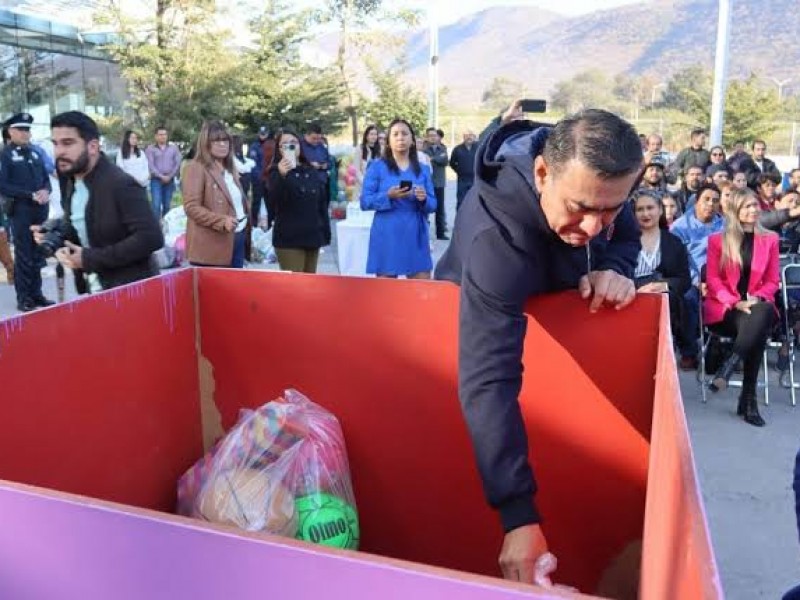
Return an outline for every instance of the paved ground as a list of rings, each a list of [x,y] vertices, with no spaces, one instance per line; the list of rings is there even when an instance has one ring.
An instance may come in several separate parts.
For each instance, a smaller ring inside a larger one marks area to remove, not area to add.
[[[683,398],[692,438],[696,462],[713,542],[727,597],[734,600],[777,599],[791,586],[800,582],[800,548],[793,508],[791,481],[794,458],[800,444],[800,408],[790,407],[788,390],[781,389],[773,375],[770,406],[761,409],[768,426],[761,430],[745,424],[734,415],[737,390],[731,390],[709,399],[708,404],[702,404],[699,386],[693,374],[681,373]],[[0,319],[16,314],[13,289],[3,283],[4,272],[0,268]],[[320,272],[336,274],[335,243],[320,257]],[[45,295],[55,299],[54,270],[52,266],[45,270]],[[454,215],[455,189],[448,189],[449,215]],[[434,242],[434,258],[438,259],[446,246],[446,242]],[[276,269],[275,265],[258,265],[251,268]],[[71,284],[68,288],[68,297],[75,297]]]

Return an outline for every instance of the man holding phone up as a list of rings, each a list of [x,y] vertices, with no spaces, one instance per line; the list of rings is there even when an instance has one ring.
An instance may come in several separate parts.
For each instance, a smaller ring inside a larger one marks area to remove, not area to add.
[[[322,135],[322,127],[317,123],[310,123],[301,142],[302,150],[303,154],[311,167],[315,169],[318,177],[323,184],[328,188],[328,170],[330,166],[330,157],[328,149],[323,142]]]
[[[632,278],[640,247],[640,236],[628,199],[637,186],[642,171],[642,152],[638,136],[632,125],[604,110],[587,110],[566,118],[554,126],[541,126],[523,119],[522,104],[517,100],[494,128],[484,135],[476,161],[475,183],[457,214],[452,243],[436,267],[435,277],[460,284],[459,347],[459,395],[488,503],[499,512],[505,536],[499,560],[505,578],[533,584],[536,561],[547,554],[547,545],[534,499],[537,489],[529,459],[528,440],[518,400],[522,382],[522,355],[526,330],[525,303],[531,296],[576,288],[594,313],[605,306],[620,309],[632,302],[636,294]]]

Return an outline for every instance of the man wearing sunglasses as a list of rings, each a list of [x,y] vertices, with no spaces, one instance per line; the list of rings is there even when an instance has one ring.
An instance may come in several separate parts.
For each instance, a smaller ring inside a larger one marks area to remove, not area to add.
[[[499,512],[505,536],[499,559],[505,578],[533,584],[534,563],[548,550],[534,498],[537,488],[528,458],[528,444],[518,400],[522,382],[522,357],[526,328],[524,305],[530,296],[577,288],[593,313],[605,306],[620,309],[632,302],[636,294],[632,279],[640,247],[640,236],[628,199],[641,177],[643,156],[638,135],[631,125],[605,110],[586,110],[549,127],[523,120],[519,101],[503,115],[502,124],[482,141],[477,153],[475,182],[457,215],[451,244],[436,267],[436,278],[453,281],[461,286],[459,328],[459,395],[488,501]]]

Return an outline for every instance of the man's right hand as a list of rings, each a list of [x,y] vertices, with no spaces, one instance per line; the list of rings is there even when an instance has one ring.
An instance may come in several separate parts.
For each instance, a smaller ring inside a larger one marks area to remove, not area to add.
[[[522,109],[521,105],[522,99],[515,99],[511,104],[507,110],[503,113],[501,117],[501,121],[503,125],[507,124],[512,121],[517,120],[525,119],[525,115]]]
[[[548,551],[547,542],[539,524],[530,524],[512,530],[506,533],[499,559],[500,566],[505,579],[530,584],[534,584],[534,567],[537,560]]]
[[[30,230],[32,233],[35,243],[39,245],[43,243],[45,237],[45,233],[41,233],[41,225],[31,225]]]

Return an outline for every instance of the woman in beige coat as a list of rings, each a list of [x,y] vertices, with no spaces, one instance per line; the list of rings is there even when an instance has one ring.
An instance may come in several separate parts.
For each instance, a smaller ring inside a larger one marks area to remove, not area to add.
[[[197,266],[210,266],[243,268],[244,262],[249,210],[247,199],[242,190],[236,170],[231,137],[222,122],[212,121],[203,124],[197,142],[195,158],[185,168],[182,182],[183,206],[188,218],[187,227],[187,256],[190,263]]]

